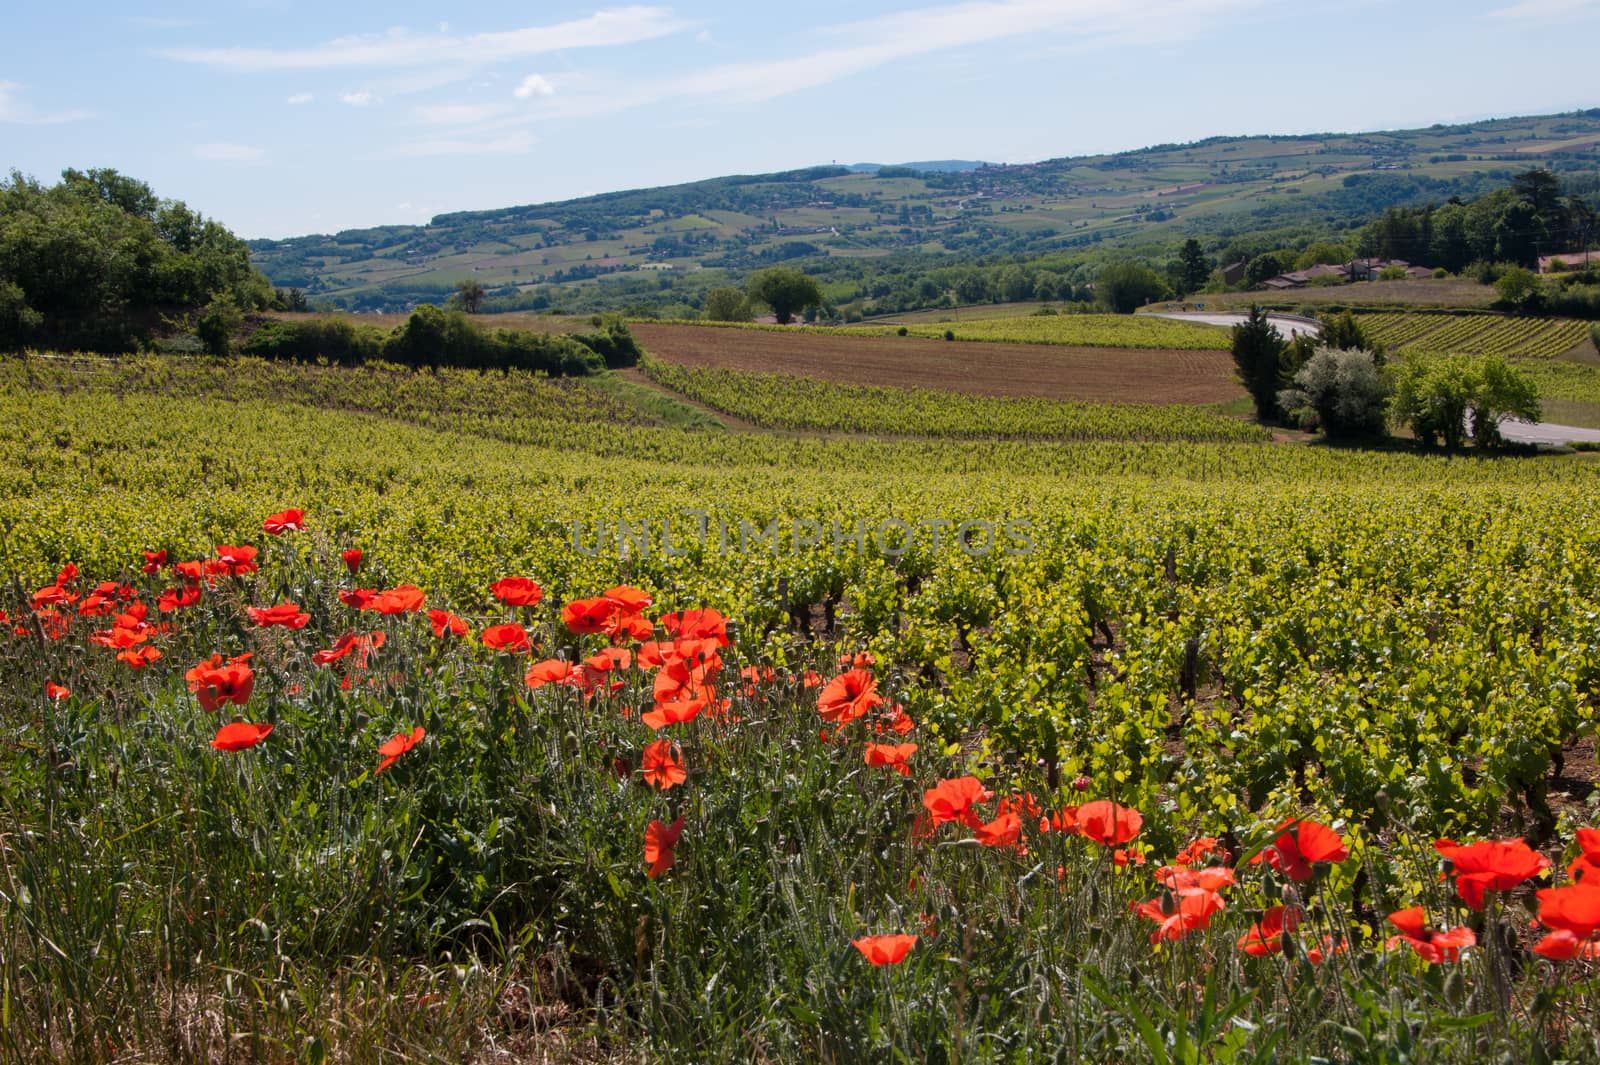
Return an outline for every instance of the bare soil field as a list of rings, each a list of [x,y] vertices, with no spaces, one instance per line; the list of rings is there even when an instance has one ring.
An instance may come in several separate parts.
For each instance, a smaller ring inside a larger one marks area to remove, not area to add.
[[[908,337],[833,336],[643,323],[631,327],[642,346],[654,357],[684,365],[814,377],[849,384],[931,388],[985,395],[1042,397],[1057,400],[1170,404],[1206,404],[1233,401],[1245,394],[1235,380],[1231,357],[1227,352],[1121,349],[933,340]]]

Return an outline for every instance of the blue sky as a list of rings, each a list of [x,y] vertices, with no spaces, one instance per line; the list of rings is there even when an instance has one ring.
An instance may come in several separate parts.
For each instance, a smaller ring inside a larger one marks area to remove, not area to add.
[[[1219,135],[1389,128],[1600,106],[1591,74],[1600,0],[980,0],[820,0],[783,6],[744,2],[423,4],[366,0],[180,0],[132,5],[89,0],[66,10],[36,3],[16,5],[0,45],[0,165],[50,181],[65,167],[112,166],[250,236],[283,236],[369,225],[425,222],[431,215],[822,163],[960,158],[1021,162]]]

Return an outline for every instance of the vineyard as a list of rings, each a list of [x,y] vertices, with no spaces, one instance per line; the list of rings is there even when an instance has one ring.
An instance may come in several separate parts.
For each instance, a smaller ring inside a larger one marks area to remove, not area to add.
[[[859,388],[649,363],[674,389],[745,418],[911,440],[712,433],[665,428],[590,386],[524,377],[214,362],[25,358],[1,363],[0,721],[0,1058],[31,1059],[484,1060],[543,1053],[579,1060],[1595,1060],[1592,889],[1596,705],[1600,679],[1600,467],[1584,455],[1463,459],[1275,445],[1219,415]],[[1481,852],[1459,844],[1510,836],[1533,846]]]
[[[1582,343],[1587,336],[1587,324],[1581,321],[1541,318],[1511,318],[1492,315],[1438,315],[1394,313],[1358,315],[1357,320],[1371,341],[1387,350],[1496,355],[1523,358],[1553,358]]]
[[[1211,326],[1150,317],[1108,314],[1057,314],[996,318],[972,318],[902,326],[870,325],[840,327],[694,321],[668,324],[802,335],[907,336],[932,339],[1073,346],[1198,351],[1227,351],[1231,342],[1227,330]]]
[[[719,411],[767,428],[973,439],[1099,440],[1216,442],[1263,441],[1271,437],[1263,428],[1200,407],[1069,403],[1033,399],[974,396],[936,390],[844,385],[788,375],[744,373],[725,369],[691,369],[651,358],[641,361],[642,372],[661,385]]]

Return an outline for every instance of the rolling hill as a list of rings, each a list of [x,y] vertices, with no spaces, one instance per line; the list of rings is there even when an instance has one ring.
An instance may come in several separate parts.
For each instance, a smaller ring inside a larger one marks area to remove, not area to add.
[[[1565,173],[1600,171],[1600,109],[1563,115],[1513,118],[1402,131],[1292,136],[1220,137],[1108,155],[1063,158],[1030,164],[953,169],[964,162],[860,169],[834,165],[774,174],[722,177],[669,187],[624,191],[561,202],[439,215],[426,226],[393,226],[251,243],[254,261],[277,285],[301,287],[322,301],[353,309],[389,309],[447,294],[460,282],[473,279],[500,295],[630,273],[639,292],[671,290],[692,273],[705,287],[771,263],[923,256],[932,261],[990,255],[1059,255],[1105,248],[1164,247],[1189,234],[1216,237],[1294,225],[1338,233],[1361,224],[1389,206],[1469,197],[1508,181],[1512,174],[1539,166]]]

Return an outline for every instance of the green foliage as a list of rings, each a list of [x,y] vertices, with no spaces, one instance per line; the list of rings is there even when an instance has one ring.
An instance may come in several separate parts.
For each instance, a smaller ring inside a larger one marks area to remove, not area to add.
[[[1372,351],[1372,345],[1361,325],[1350,311],[1347,310],[1338,316],[1328,315],[1321,318],[1322,325],[1319,340],[1327,347],[1342,350],[1351,350]]]
[[[1447,450],[1459,450],[1464,444],[1469,428],[1479,447],[1492,448],[1502,443],[1497,422],[1505,416],[1537,421],[1541,413],[1535,384],[1500,356],[1432,355],[1408,355],[1397,369],[1391,416],[1397,423],[1407,425],[1419,441],[1432,445],[1442,442]]]
[[[222,295],[215,298],[202,309],[195,321],[195,333],[207,354],[224,356],[230,353],[233,335],[243,323],[243,316],[238,306],[230,296]]]
[[[751,277],[747,290],[751,301],[765,304],[771,309],[779,324],[788,324],[799,311],[820,307],[823,301],[821,290],[814,279],[791,267],[778,266],[759,271]]]
[[[1494,283],[1497,292],[1499,305],[1512,310],[1536,310],[1541,293],[1539,278],[1531,271],[1519,266],[1513,266],[1502,271]]]
[[[1198,291],[1205,286],[1215,263],[1206,256],[1198,239],[1188,238],[1180,249],[1179,260],[1177,294],[1181,296]]]
[[[1314,416],[1314,424],[1333,440],[1350,440],[1383,436],[1385,425],[1386,404],[1391,388],[1372,353],[1358,349],[1320,347],[1294,374],[1292,388],[1279,393],[1278,402],[1280,408],[1306,425],[1307,415]]]
[[[1147,303],[1172,297],[1171,290],[1158,274],[1143,264],[1132,262],[1120,262],[1105,266],[1095,278],[1096,294],[1100,302],[1117,314],[1130,314]]]
[[[0,307],[0,339],[11,343],[60,344],[86,349],[127,350],[147,335],[163,314],[190,314],[217,300],[227,300],[246,311],[266,306],[273,299],[269,283],[251,267],[247,246],[219,224],[205,219],[180,202],[159,200],[148,186],[111,170],[67,171],[58,185],[47,188],[15,172],[0,187],[0,288],[8,293]]]
[[[1582,343],[1585,328],[1582,322],[1540,317],[1509,317],[1492,314],[1389,313],[1357,315],[1357,325],[1374,344],[1398,352],[1448,352],[1468,354],[1497,354],[1517,358],[1549,358],[1561,354]]]
[[[1285,359],[1288,347],[1262,307],[1253,306],[1246,322],[1232,327],[1232,355],[1240,381],[1251,396],[1258,419],[1265,423],[1278,421],[1281,416],[1277,395],[1286,382]]]
[[[486,297],[487,293],[483,285],[475,280],[467,280],[458,284],[453,299],[456,304],[468,314],[475,314],[479,312]]]
[[[752,316],[747,298],[743,292],[735,288],[725,286],[711,290],[706,296],[702,312],[702,318],[714,321],[741,322],[749,321]]]

